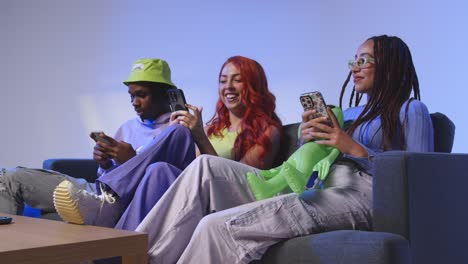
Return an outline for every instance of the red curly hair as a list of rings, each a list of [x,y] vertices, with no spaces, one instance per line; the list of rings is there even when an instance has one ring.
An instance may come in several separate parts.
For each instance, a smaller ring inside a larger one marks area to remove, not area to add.
[[[227,59],[227,60],[222,66],[218,78],[220,78],[223,68],[230,62],[239,70],[242,80],[244,86],[242,90],[241,99],[246,108],[246,110],[241,122],[241,132],[237,137],[233,147],[234,160],[238,161],[242,159],[249,149],[257,145],[263,148],[259,155],[261,161],[272,148],[272,143],[269,137],[265,133],[270,126],[274,126],[281,132],[282,123],[275,112],[276,104],[276,98],[269,90],[266,76],[263,68],[257,61],[241,56],[234,56]],[[209,136],[213,135],[221,137],[221,131],[230,126],[229,111],[219,97],[216,107],[215,114],[207,124],[209,127],[207,132]]]

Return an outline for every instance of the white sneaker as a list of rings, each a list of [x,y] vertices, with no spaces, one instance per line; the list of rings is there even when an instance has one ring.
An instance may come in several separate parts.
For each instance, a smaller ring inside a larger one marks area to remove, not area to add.
[[[55,208],[62,219],[67,222],[77,224],[83,224],[110,227],[114,227],[121,214],[120,204],[115,196],[107,192],[100,186],[102,195],[98,195],[77,187],[72,182],[65,180],[58,185],[54,191],[53,198]]]

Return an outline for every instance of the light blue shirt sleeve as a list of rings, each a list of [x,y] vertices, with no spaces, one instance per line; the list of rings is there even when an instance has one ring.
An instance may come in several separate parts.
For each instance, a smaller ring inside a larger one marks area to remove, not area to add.
[[[410,103],[407,115],[407,120],[405,128],[405,134],[406,150],[414,152],[434,152],[434,131],[430,114],[426,106],[422,102],[414,100]]]
[[[377,152],[367,147],[359,142],[356,143],[358,143],[364,148],[366,149],[368,153],[368,157],[358,157],[351,155],[347,154],[343,154],[343,157],[348,158],[354,161],[360,165],[366,172],[372,172],[373,162],[374,157],[378,154]]]
[[[406,149],[406,151],[419,152],[430,152],[434,151],[434,133],[431,118],[427,107],[421,102],[417,100],[412,100],[406,113],[407,101],[402,107],[400,113],[400,121],[404,126]],[[344,157],[351,159],[358,163],[362,168],[368,172],[372,172],[374,156],[384,151],[380,148],[368,146],[358,141],[358,143],[366,149],[368,153],[368,157],[365,158],[357,157],[350,155],[344,154]],[[365,137],[373,136],[376,132],[375,128],[380,126],[380,120],[374,120],[371,122],[379,122],[378,126],[367,125],[370,131],[364,130],[366,135]],[[398,148],[394,146],[394,150],[398,150]],[[369,138],[366,139],[370,142]]]

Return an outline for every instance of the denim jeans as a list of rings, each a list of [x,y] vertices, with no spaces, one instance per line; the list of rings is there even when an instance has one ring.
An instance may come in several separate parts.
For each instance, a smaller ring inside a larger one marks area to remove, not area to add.
[[[31,206],[37,208],[46,213],[55,212],[53,201],[53,192],[58,184],[64,180],[69,180],[78,186],[89,191],[95,191],[95,185],[87,182],[83,179],[79,179],[57,172],[49,170],[26,168],[21,167],[7,169],[0,169],[0,212],[11,214],[17,214],[22,215],[25,202]]]

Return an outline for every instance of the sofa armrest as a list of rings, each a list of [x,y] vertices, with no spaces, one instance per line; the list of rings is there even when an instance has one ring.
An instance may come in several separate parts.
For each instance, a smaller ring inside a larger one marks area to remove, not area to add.
[[[95,182],[97,176],[97,172],[98,166],[97,162],[91,159],[48,159],[43,162],[43,168],[45,169],[57,171],[70,176],[77,178],[83,178],[90,182]]]
[[[375,162],[375,168],[373,182],[373,222],[374,231],[387,232],[402,235],[409,240],[412,259],[413,263],[460,263],[460,260],[468,260],[468,252],[464,247],[468,244],[467,227],[468,219],[467,200],[465,195],[468,184],[468,154],[428,153],[417,153],[398,151],[390,151],[377,156]]]

